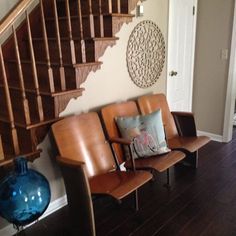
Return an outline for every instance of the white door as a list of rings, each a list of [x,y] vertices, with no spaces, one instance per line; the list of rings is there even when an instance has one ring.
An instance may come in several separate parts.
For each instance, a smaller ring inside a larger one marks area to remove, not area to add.
[[[196,22],[196,14],[197,0],[169,0],[169,18],[168,41],[168,52],[167,75],[167,98],[171,111],[192,111],[192,97],[193,77],[194,55],[195,44]]]

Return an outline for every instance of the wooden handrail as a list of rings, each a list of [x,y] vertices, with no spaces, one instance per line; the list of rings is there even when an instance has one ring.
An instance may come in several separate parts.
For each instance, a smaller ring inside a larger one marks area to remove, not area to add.
[[[21,0],[7,16],[3,18],[3,19],[0,23],[0,35],[5,32],[8,28],[12,26],[12,25],[19,16],[24,13],[24,12],[33,1],[31,0]]]

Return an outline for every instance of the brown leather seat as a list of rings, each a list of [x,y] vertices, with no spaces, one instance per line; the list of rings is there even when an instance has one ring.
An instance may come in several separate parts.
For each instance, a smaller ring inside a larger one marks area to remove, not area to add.
[[[106,106],[101,109],[102,116],[110,141],[117,137],[121,137],[119,131],[115,121],[115,117],[122,116],[133,116],[140,115],[136,103],[133,101],[129,101],[127,102],[117,103],[111,104]],[[185,158],[185,154],[179,151],[171,151],[170,153],[162,155],[145,158],[139,159],[135,159],[135,165],[137,169],[146,169],[155,170],[159,172],[162,172],[169,169],[172,166]],[[131,162],[124,159],[123,150],[119,144],[113,144],[113,147],[116,153],[119,163],[125,162],[125,167],[131,168]]]
[[[171,149],[176,150],[181,150],[193,158],[189,159],[185,160],[190,162],[188,163],[197,167],[197,163],[198,157],[197,153],[198,149],[207,144],[210,140],[210,138],[206,136],[197,136],[196,132],[196,128],[193,114],[188,112],[170,112],[166,97],[164,94],[153,94],[149,95],[145,95],[138,98],[138,104],[142,114],[148,114],[161,108],[163,122],[165,126],[165,129],[168,145]]]
[[[152,175],[146,171],[119,171],[111,150],[110,144],[106,141],[98,115],[94,112],[88,113],[65,118],[52,125],[52,130],[60,155],[58,159],[63,165],[76,166],[84,165],[85,172],[89,183],[92,194],[107,194],[118,200],[122,199],[127,195],[136,190],[151,179]],[[70,181],[77,181],[75,178]]]

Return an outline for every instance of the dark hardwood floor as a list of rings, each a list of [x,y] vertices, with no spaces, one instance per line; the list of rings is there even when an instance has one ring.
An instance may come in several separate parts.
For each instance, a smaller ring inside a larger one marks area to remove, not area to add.
[[[224,144],[212,141],[205,147],[200,150],[199,155],[199,168],[196,170],[179,165],[171,170],[172,188],[169,190],[164,187],[165,179],[165,175],[157,176],[155,181],[147,184],[139,191],[140,205],[140,210],[135,212],[133,206],[133,200],[132,196],[128,197],[119,205],[113,202],[109,198],[97,199],[94,200],[94,206],[97,235],[100,236],[110,235],[155,236],[159,235],[164,236],[173,236],[177,235],[184,236],[236,236],[236,130],[234,130],[234,139],[229,144]],[[23,231],[18,235],[49,236],[67,236],[71,235],[68,223],[68,218],[67,207],[62,208],[62,209]]]

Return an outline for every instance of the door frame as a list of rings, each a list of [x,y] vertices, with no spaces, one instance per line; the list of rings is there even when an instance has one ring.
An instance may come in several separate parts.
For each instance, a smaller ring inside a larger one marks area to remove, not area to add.
[[[232,140],[232,138],[233,124],[232,124],[234,113],[234,109],[236,97],[236,2],[235,0],[234,11],[233,22],[232,33],[231,46],[230,57],[228,75],[228,79],[226,96],[225,105],[224,123],[223,130],[223,142],[228,142]]]
[[[195,56],[196,37],[197,21],[198,4],[198,0],[193,0],[193,1],[195,8],[195,15],[193,25],[194,30],[193,30],[192,49],[191,69],[190,85],[189,90],[190,88],[190,100],[188,106],[188,111],[192,111],[193,92],[193,86],[194,74]],[[168,11],[168,49],[171,42],[169,35],[170,25],[170,5],[172,0],[169,0]],[[169,67],[169,63],[168,52],[167,55],[167,75],[166,90],[166,94],[168,98],[168,83],[170,78],[169,77],[170,68]]]

